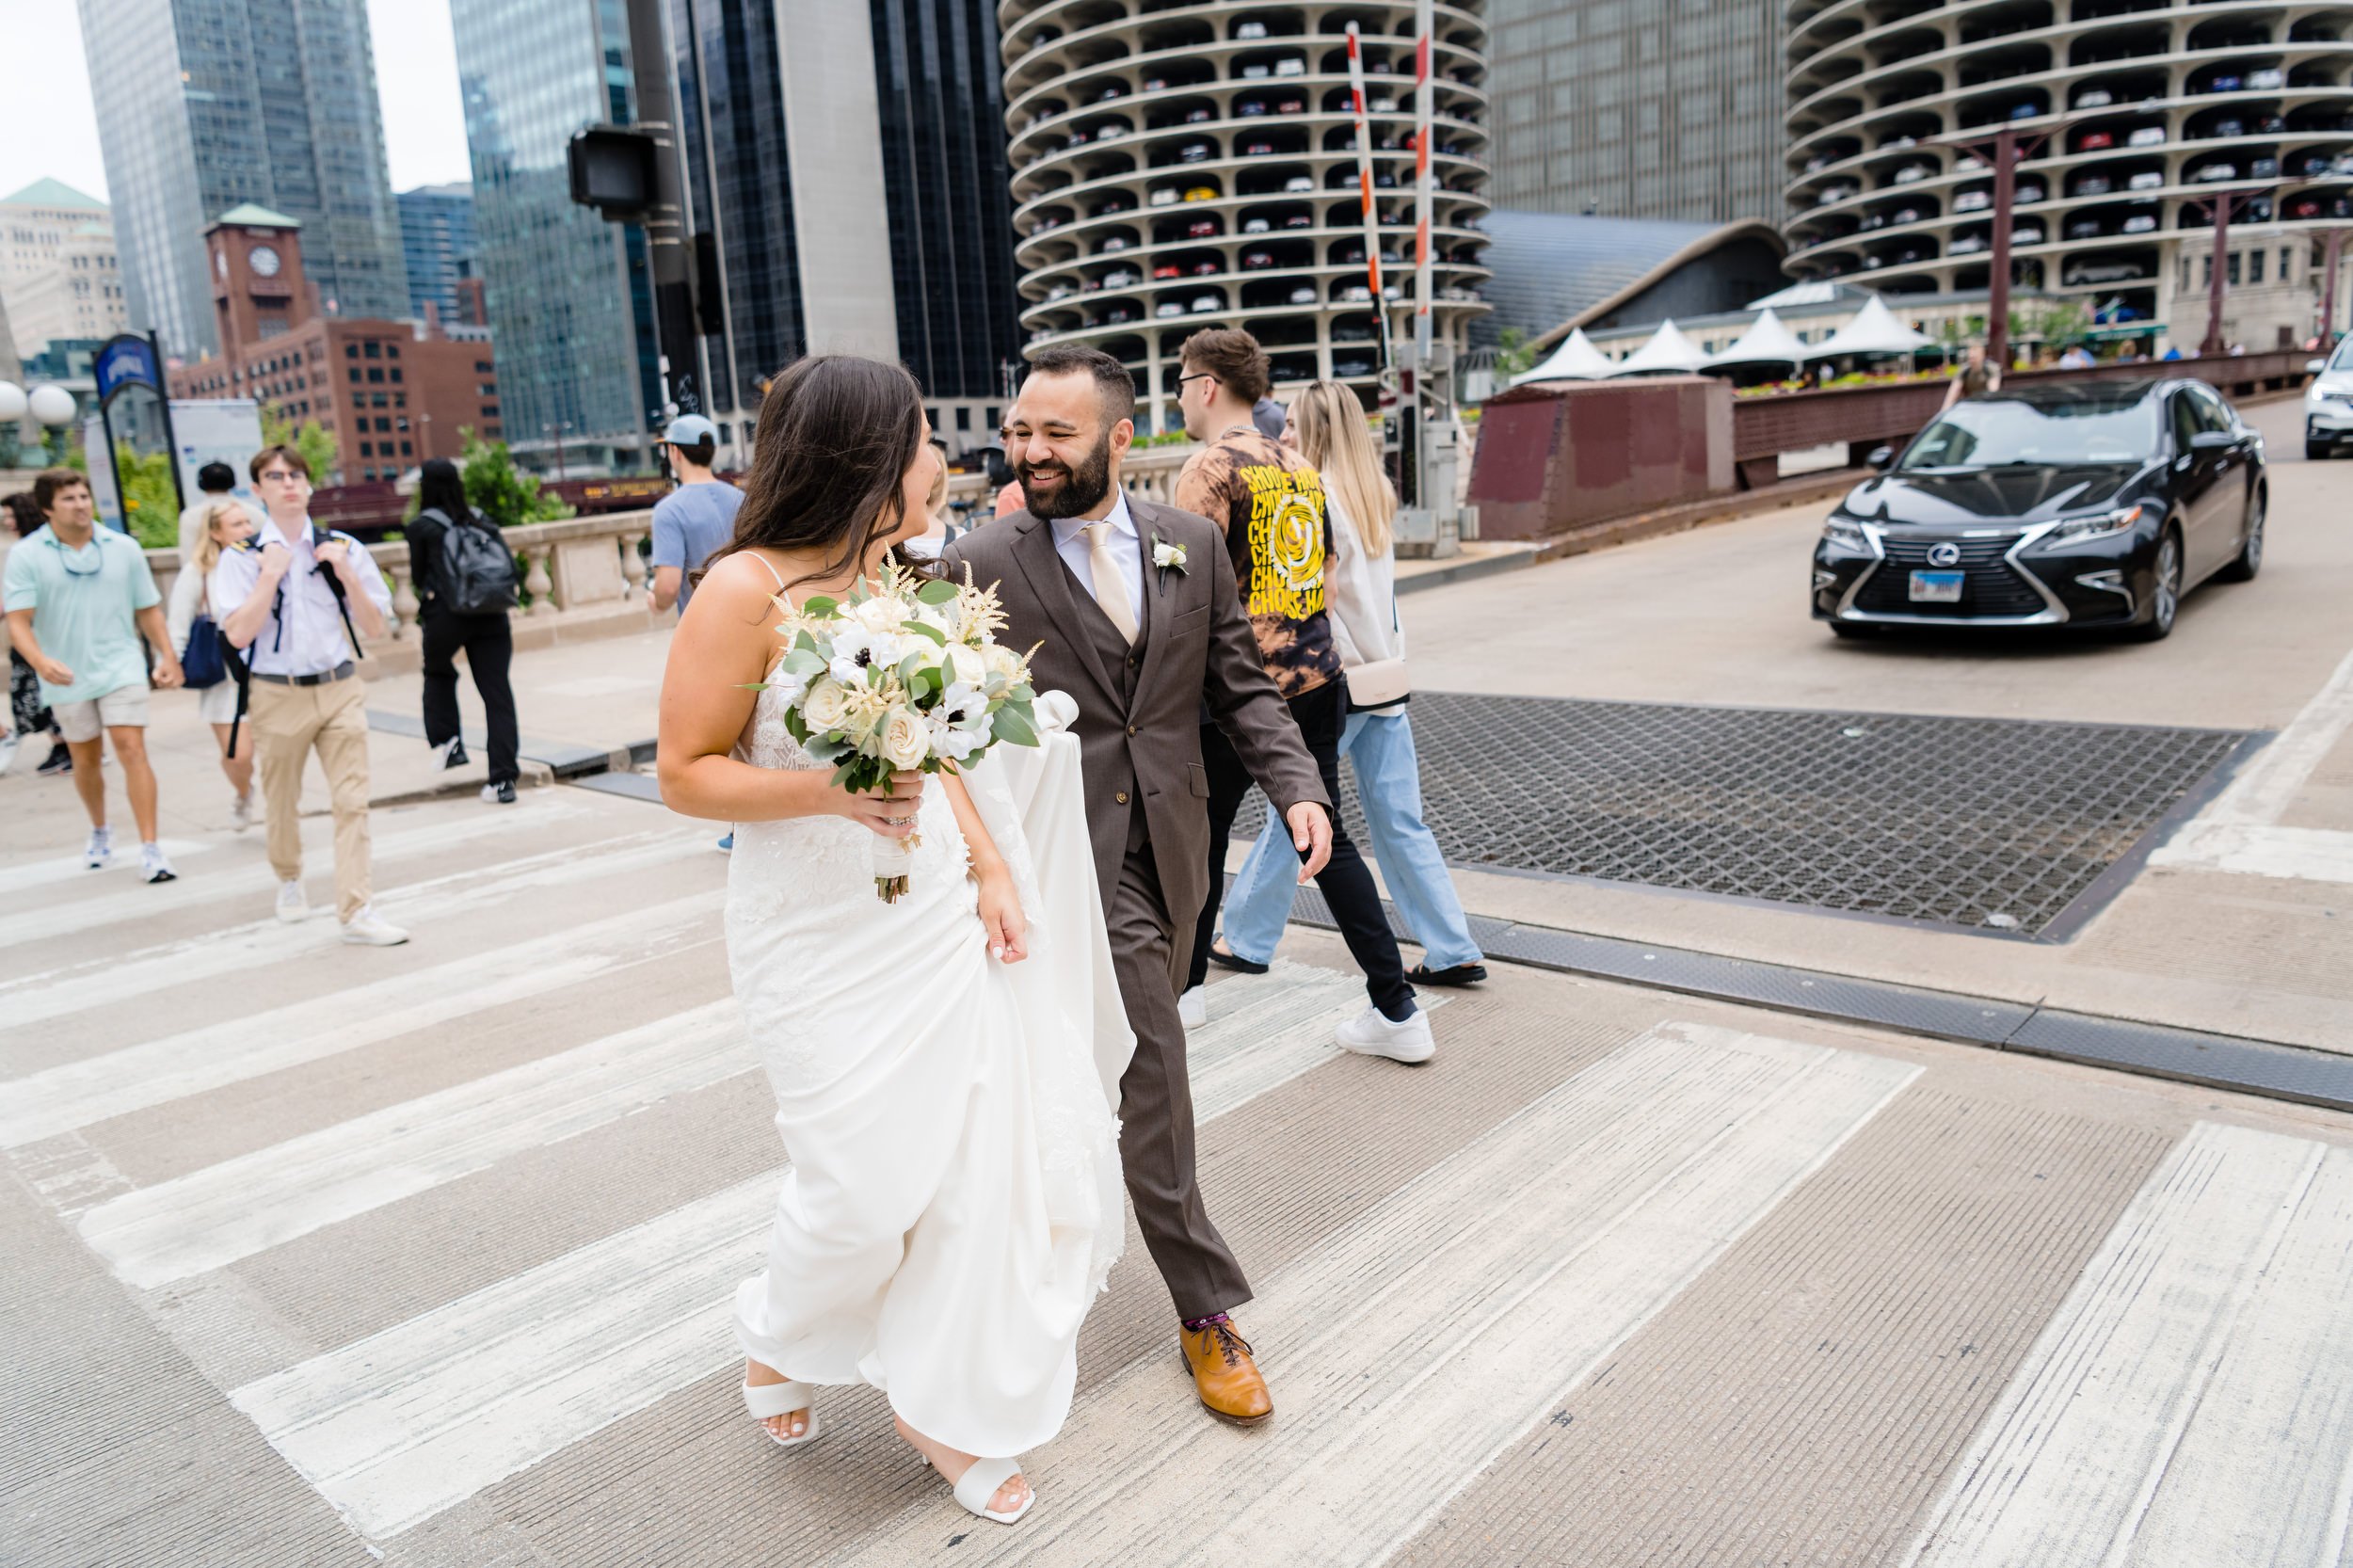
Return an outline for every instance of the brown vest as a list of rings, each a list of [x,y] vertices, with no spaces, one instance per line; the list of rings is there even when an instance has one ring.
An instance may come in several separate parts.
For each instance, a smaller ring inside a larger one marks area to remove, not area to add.
[[[1086,636],[1100,665],[1113,675],[1113,682],[1121,694],[1123,718],[1134,700],[1144,660],[1151,636],[1150,617],[1144,605],[1137,606],[1141,618],[1137,642],[1130,647],[1085,586],[1064,564],[1064,568],[1080,632]],[[1133,793],[1126,849],[1131,854],[1141,851],[1149,838],[1141,790]]]

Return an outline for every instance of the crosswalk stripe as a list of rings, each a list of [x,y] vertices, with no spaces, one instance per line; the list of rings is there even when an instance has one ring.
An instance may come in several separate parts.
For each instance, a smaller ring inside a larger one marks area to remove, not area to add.
[[[733,1355],[729,1315],[734,1288],[760,1267],[773,1218],[781,1167],[494,1284],[424,1315],[242,1387],[232,1396],[281,1454],[364,1533],[379,1539],[396,1533],[708,1374]],[[1337,1054],[1330,1029],[1363,995],[1358,978],[1286,961],[1263,980],[1212,986],[1212,1018],[1188,1040],[1197,1119],[1205,1124]]]
[[[710,928],[724,896],[715,889],[529,940],[50,1068],[0,1083],[0,1148],[11,1148],[105,1120],[364,1047],[505,1003],[567,988],[606,972],[664,956],[716,936]]]
[[[2222,824],[2194,827],[2152,856],[2152,865],[2201,869],[2281,879],[2353,884],[2353,832],[2262,824]]]
[[[0,869],[0,900],[62,883],[78,882],[96,877],[110,877],[126,871],[136,873],[140,861],[136,850],[126,856],[119,844],[111,866],[106,872],[93,872],[84,864],[77,852],[64,852]],[[201,855],[218,847],[214,840],[164,840],[159,842],[174,863]]]
[[[0,951],[17,942],[50,938],[114,924],[153,919],[157,914],[197,904],[274,895],[277,880],[265,862],[187,875],[164,887],[137,886],[98,896],[24,908],[0,917]],[[504,816],[488,812],[440,817],[423,824],[376,834],[371,853],[378,871],[400,858],[428,854],[487,837],[511,837],[520,831],[589,815],[589,808],[568,801],[533,802],[522,811]],[[174,860],[219,846],[220,840],[165,845]]]
[[[329,912],[314,912],[310,920],[289,927],[273,917],[153,947],[112,961],[98,960],[26,978],[0,988],[0,1037],[94,1007],[184,987],[203,979],[257,969],[297,953],[331,948],[341,943],[341,926]],[[703,833],[665,829],[624,835],[602,842],[562,847],[494,865],[474,867],[384,893],[376,906],[390,920],[420,926],[497,901],[613,877],[704,855],[709,840]]]
[[[204,1272],[482,1170],[508,1156],[562,1142],[669,1097],[693,1092],[756,1067],[732,999],[713,1002],[131,1192],[88,1210],[79,1221],[83,1237],[128,1284],[149,1288]]]
[[[2174,1148],[2135,1196],[1987,1417],[1904,1560],[1908,1568],[2020,1565],[2337,1564],[2345,1544],[2353,1447],[2353,1151],[2276,1133],[2201,1122]]]
[[[1014,1538],[968,1533],[944,1494],[914,1505],[842,1557],[849,1563],[934,1561],[954,1534],[959,1563],[1375,1564],[1386,1559],[1895,1096],[1920,1070],[1897,1061],[1705,1028],[1666,1026],[1612,1053],[1432,1170],[1277,1278],[1250,1310],[1258,1350],[1281,1405],[1271,1427],[1245,1434],[1200,1419],[1174,1357],[1156,1352],[1090,1395],[1031,1474],[1048,1506]],[[1182,1518],[1196,1528],[1172,1541],[1168,1522]],[[1209,1477],[1214,1477],[1215,1508],[1198,1507]]]

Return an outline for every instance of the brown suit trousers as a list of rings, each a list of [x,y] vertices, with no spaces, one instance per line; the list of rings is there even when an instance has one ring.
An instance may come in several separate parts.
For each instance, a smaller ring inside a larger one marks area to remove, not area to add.
[[[1145,562],[1139,638],[1130,648],[1057,555],[1051,525],[1022,510],[953,541],[944,555],[951,571],[997,587],[1010,624],[1003,640],[1018,648],[1041,644],[1032,661],[1035,686],[1066,691],[1077,700],[1089,825],[1115,968],[1138,1049],[1122,1081],[1122,1164],[1144,1237],[1181,1317],[1204,1317],[1249,1300],[1248,1280],[1207,1214],[1195,1176],[1195,1140],[1185,1037],[1175,1001],[1189,962],[1193,924],[1208,892],[1208,785],[1198,735],[1205,706],[1280,810],[1308,800],[1329,807],[1316,766],[1261,662],[1220,533],[1207,519],[1129,498]],[[1158,542],[1184,551],[1186,568],[1151,566]]]

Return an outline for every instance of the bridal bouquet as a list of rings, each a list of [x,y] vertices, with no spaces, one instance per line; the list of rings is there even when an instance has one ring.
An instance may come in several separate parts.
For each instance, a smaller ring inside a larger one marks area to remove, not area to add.
[[[813,760],[835,764],[833,783],[855,792],[885,791],[896,772],[952,773],[996,743],[1037,745],[1028,659],[994,639],[1006,623],[995,593],[973,584],[968,564],[965,583],[921,577],[891,565],[841,598],[813,597],[796,609],[779,594],[787,650],[760,687],[784,693],[787,729]],[[888,903],[905,893],[916,837],[874,840],[873,866],[878,895]]]

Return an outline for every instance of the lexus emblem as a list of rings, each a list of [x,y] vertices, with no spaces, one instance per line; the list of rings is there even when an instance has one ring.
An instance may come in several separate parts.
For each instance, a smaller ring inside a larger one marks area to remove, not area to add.
[[[1947,542],[1941,542],[1930,546],[1926,557],[1930,566],[1940,568],[1950,568],[1960,565],[1962,552],[1958,545]]]

